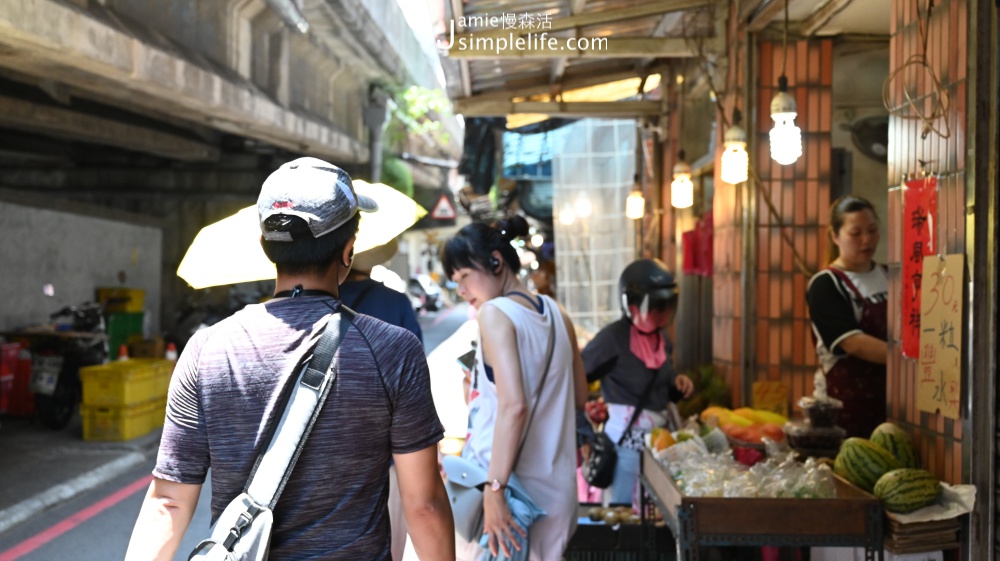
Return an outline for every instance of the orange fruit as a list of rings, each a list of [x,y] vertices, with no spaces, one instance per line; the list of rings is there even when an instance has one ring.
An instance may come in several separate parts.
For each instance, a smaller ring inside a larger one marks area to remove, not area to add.
[[[654,448],[658,451],[666,449],[675,444],[675,440],[669,431],[663,430],[659,434],[654,442]]]

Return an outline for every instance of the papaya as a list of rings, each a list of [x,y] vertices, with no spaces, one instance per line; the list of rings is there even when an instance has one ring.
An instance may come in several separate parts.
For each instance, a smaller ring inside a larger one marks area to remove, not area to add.
[[[763,435],[762,425],[752,425],[745,428],[745,436],[744,441],[750,443],[759,443]]]
[[[700,419],[704,422],[712,417],[716,417],[720,424],[732,416],[732,411],[727,408],[718,406],[710,406],[703,410],[700,415]]]
[[[762,435],[767,437],[776,442],[783,442],[785,439],[785,434],[783,430],[783,426],[775,423],[765,423],[761,425]]]
[[[670,447],[677,442],[675,440],[669,430],[662,430],[659,434],[654,442],[654,450],[660,451]]]
[[[748,407],[742,407],[732,411],[734,415],[737,415],[745,419],[750,420],[754,424],[759,424],[765,422],[758,416],[756,411]]]
[[[756,416],[764,423],[771,423],[783,426],[788,420],[785,416],[769,411],[758,409],[754,410]]]
[[[744,427],[748,427],[754,425],[754,422],[746,418],[739,415],[732,414],[724,420],[719,418],[719,426],[722,427],[733,425]]]
[[[745,428],[737,425],[729,425],[725,427],[720,427],[723,432],[728,436],[742,441],[745,434]]]

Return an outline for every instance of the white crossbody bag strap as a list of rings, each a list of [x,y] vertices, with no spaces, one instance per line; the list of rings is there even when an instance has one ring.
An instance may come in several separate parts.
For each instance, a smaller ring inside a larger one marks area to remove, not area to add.
[[[342,312],[331,317],[311,356],[307,358],[292,389],[283,413],[266,449],[258,459],[249,477],[245,491],[256,503],[273,509],[290,475],[337,376],[337,367],[334,358],[355,313],[342,306]]]

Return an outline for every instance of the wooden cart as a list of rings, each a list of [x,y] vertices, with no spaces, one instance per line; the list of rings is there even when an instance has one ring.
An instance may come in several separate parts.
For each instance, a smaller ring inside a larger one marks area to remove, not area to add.
[[[677,561],[694,561],[699,559],[699,546],[806,546],[865,547],[865,561],[883,560],[883,510],[877,499],[836,477],[837,497],[829,499],[795,499],[690,497],[683,495],[669,474],[647,448],[642,455],[641,482],[647,493],[643,493],[643,501],[650,496],[676,539]],[[648,532],[643,535],[644,551],[656,551],[655,534]],[[649,527],[648,521],[644,521],[643,528]],[[648,512],[645,503],[641,511]]]

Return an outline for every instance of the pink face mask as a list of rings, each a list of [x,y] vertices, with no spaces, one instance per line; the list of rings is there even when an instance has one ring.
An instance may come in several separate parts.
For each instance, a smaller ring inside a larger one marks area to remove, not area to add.
[[[666,326],[670,319],[670,312],[663,310],[649,309],[647,300],[644,300],[641,306],[630,305],[628,306],[632,323],[640,332],[650,334]]]

